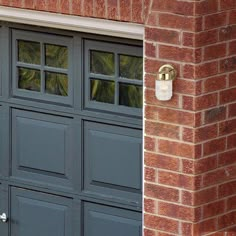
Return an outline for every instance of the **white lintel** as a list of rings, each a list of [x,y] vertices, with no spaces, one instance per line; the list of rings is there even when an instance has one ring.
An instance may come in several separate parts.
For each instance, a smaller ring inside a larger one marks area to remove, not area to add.
[[[0,6],[0,20],[5,21],[25,24],[32,25],[42,26],[61,29],[98,34],[119,37],[133,39],[143,40],[144,34],[144,26],[140,24],[131,23],[108,20],[93,18],[77,16],[63,14],[57,13],[52,13],[39,11],[8,7]]]

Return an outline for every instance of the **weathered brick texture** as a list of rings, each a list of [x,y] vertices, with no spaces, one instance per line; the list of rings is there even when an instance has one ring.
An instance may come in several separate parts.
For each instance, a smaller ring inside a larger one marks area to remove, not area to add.
[[[179,235],[183,236],[214,235],[236,235],[236,90],[236,0],[231,0],[0,0],[0,5],[89,17],[95,17],[113,20],[145,24],[144,54],[145,66],[144,82],[145,86],[144,116],[145,120],[144,153],[144,236]],[[158,68],[165,63],[172,63],[178,71],[178,77],[174,84],[174,96],[169,102],[158,101],[155,97],[155,79],[157,75]]]

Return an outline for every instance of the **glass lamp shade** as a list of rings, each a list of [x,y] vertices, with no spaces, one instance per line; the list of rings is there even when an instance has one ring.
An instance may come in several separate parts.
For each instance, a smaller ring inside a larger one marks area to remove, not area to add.
[[[161,101],[166,101],[170,100],[173,94],[173,81],[171,80],[156,80],[155,85],[155,94],[157,99]]]

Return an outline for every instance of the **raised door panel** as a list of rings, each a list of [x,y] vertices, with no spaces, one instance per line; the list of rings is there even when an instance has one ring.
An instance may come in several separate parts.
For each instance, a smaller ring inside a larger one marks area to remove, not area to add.
[[[137,236],[141,236],[142,229],[142,225],[141,221],[142,217],[141,213],[134,212],[117,208],[100,205],[89,203],[84,203],[84,236]]]
[[[142,184],[141,177],[142,155],[142,132],[139,130],[128,128],[104,124],[86,121],[84,123],[84,191],[88,193],[118,200],[128,201],[132,204],[141,205],[141,196]]]
[[[33,182],[39,182],[44,185],[49,185],[69,189],[73,189],[75,183],[76,175],[79,176],[79,164],[78,166],[79,152],[75,153],[74,137],[73,133],[76,133],[76,129],[73,129],[73,119],[71,118],[50,115],[13,109],[12,112],[12,176],[15,178],[19,178]]]
[[[11,190],[11,236],[53,236],[72,236],[73,234],[72,230],[73,216],[72,207],[73,209],[73,203],[72,199],[41,193],[13,187]]]

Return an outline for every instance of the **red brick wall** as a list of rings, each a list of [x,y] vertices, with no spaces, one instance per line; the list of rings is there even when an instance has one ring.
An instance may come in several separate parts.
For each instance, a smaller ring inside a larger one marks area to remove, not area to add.
[[[197,1],[157,0],[153,1],[146,28],[145,42],[146,46],[145,58],[146,84],[145,131],[146,129],[145,142],[145,236],[170,235],[197,235],[216,234],[213,232],[223,232],[218,235],[236,235],[236,0],[201,0]],[[173,99],[168,102],[160,102],[155,99],[154,90],[154,81],[156,76],[157,68],[164,63],[173,63],[178,71],[178,78],[175,82]]]
[[[214,234],[221,231],[218,235],[236,235],[236,0],[56,0],[0,0],[1,5],[84,16],[94,17],[145,24],[145,105],[144,109],[145,117],[145,150],[144,160],[145,164],[144,235],[149,236],[179,235],[184,236]],[[171,101],[165,102],[156,101],[154,87],[158,69],[165,63],[172,63],[178,71],[178,77],[174,84],[174,96]]]

